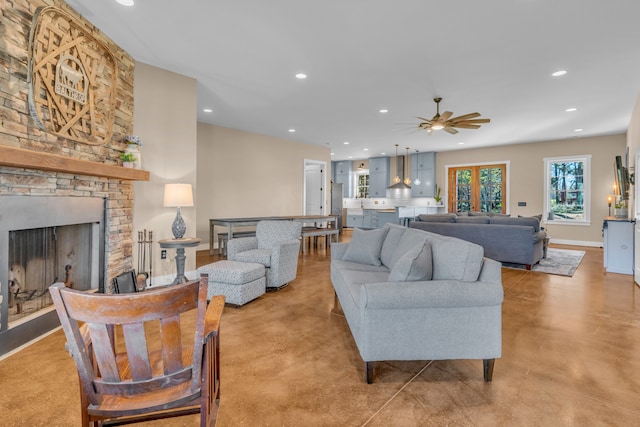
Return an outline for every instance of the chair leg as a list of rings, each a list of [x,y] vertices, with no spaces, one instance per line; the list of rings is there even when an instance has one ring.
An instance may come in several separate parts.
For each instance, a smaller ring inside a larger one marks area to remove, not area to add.
[[[493,371],[494,367],[495,359],[485,359],[483,360],[483,364],[484,378],[485,382],[491,382],[492,380]]]
[[[369,362],[365,362],[366,378],[367,385],[368,384],[372,384],[373,382],[375,363],[375,361],[367,361]]]

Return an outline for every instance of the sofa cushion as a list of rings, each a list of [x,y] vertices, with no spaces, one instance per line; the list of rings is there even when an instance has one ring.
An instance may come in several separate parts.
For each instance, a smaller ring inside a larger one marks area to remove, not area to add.
[[[432,249],[433,271],[432,280],[459,280],[467,282],[476,281],[482,268],[484,250],[482,246],[456,238],[444,236],[435,233],[424,231],[428,236]]]
[[[363,271],[384,272],[389,273],[389,269],[384,265],[378,266],[374,266],[360,263],[341,260],[336,259],[332,261],[332,268],[337,268],[343,270],[359,271]]]
[[[353,231],[352,237],[348,247],[343,257],[343,261],[349,261],[364,264],[378,266],[382,265],[380,258],[382,245],[387,233],[388,229],[384,228],[371,230],[363,230],[356,227]]]
[[[456,214],[450,213],[452,214],[422,214],[418,215],[418,220],[425,222],[456,222]]]
[[[391,270],[388,280],[391,282],[414,281],[431,280],[433,270],[431,246],[428,241],[421,246],[414,247],[402,256],[395,264]]]
[[[501,217],[495,216],[490,218],[490,224],[514,225],[525,226],[532,226],[535,232],[540,231],[540,222],[537,218],[533,217]]]
[[[470,223],[485,224],[489,224],[490,220],[490,216],[460,216],[462,217],[457,217],[455,222],[458,223]]]
[[[388,223],[383,227],[389,229],[383,243],[380,257],[382,264],[390,268],[393,266],[393,261],[397,255],[397,249],[400,242],[408,227],[406,227],[395,224]]]

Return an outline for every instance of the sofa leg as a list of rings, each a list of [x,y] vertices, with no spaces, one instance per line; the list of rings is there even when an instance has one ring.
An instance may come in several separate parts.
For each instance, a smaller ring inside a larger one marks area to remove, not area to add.
[[[527,264],[525,265],[526,269],[527,270],[531,270],[532,266],[531,264]]]
[[[371,384],[373,383],[374,369],[375,365],[375,361],[368,361],[370,362],[365,362],[366,380],[367,384]]]
[[[344,317],[344,313],[337,295],[338,294],[334,293],[334,305],[331,311],[334,314],[339,315]]]
[[[483,364],[484,378],[485,382],[491,382],[492,380],[493,371],[494,367],[495,359],[485,359],[483,360]]]

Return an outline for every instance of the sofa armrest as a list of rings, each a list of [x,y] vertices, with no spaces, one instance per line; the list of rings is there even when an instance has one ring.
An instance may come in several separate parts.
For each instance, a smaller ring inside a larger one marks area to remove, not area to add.
[[[236,238],[230,239],[227,243],[227,260],[233,260],[238,253],[258,248],[258,241],[256,237],[245,237],[243,238]]]
[[[350,243],[346,242],[342,242],[340,243],[332,243],[331,246],[331,259],[334,260],[341,260],[343,257]]]
[[[535,243],[540,241],[544,239],[547,235],[546,231],[542,230],[533,233],[532,238],[533,242]]]
[[[300,239],[292,239],[288,240],[280,241],[272,247],[271,260],[272,258],[272,264],[278,264],[278,260],[282,257],[291,257],[298,258],[298,253],[300,249]]]
[[[501,305],[504,296],[501,282],[466,282],[451,280],[437,280],[435,281],[400,282],[367,283],[362,285],[359,304],[362,309],[397,309],[444,308],[477,307]]]
[[[489,258],[483,257],[483,264],[477,281],[484,282],[496,282],[501,283],[502,279],[502,263]]]

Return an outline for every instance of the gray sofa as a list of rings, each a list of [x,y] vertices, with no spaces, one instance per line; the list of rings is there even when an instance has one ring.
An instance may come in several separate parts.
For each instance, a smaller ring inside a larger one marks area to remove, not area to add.
[[[411,227],[447,236],[454,237],[481,245],[484,249],[484,256],[502,262],[524,264],[528,270],[543,258],[546,233],[540,226],[540,220],[536,217],[480,216],[459,216],[455,214],[444,214],[440,215],[420,215],[411,223]]]
[[[501,357],[502,339],[501,321],[503,294],[500,263],[483,257],[483,247],[465,241],[387,223],[384,228],[367,231],[355,228],[350,242],[333,244],[331,251],[331,279],[336,295],[336,311],[344,314],[365,366],[367,384],[373,382],[375,361],[411,360],[483,359],[485,381],[491,381],[495,358]]]

